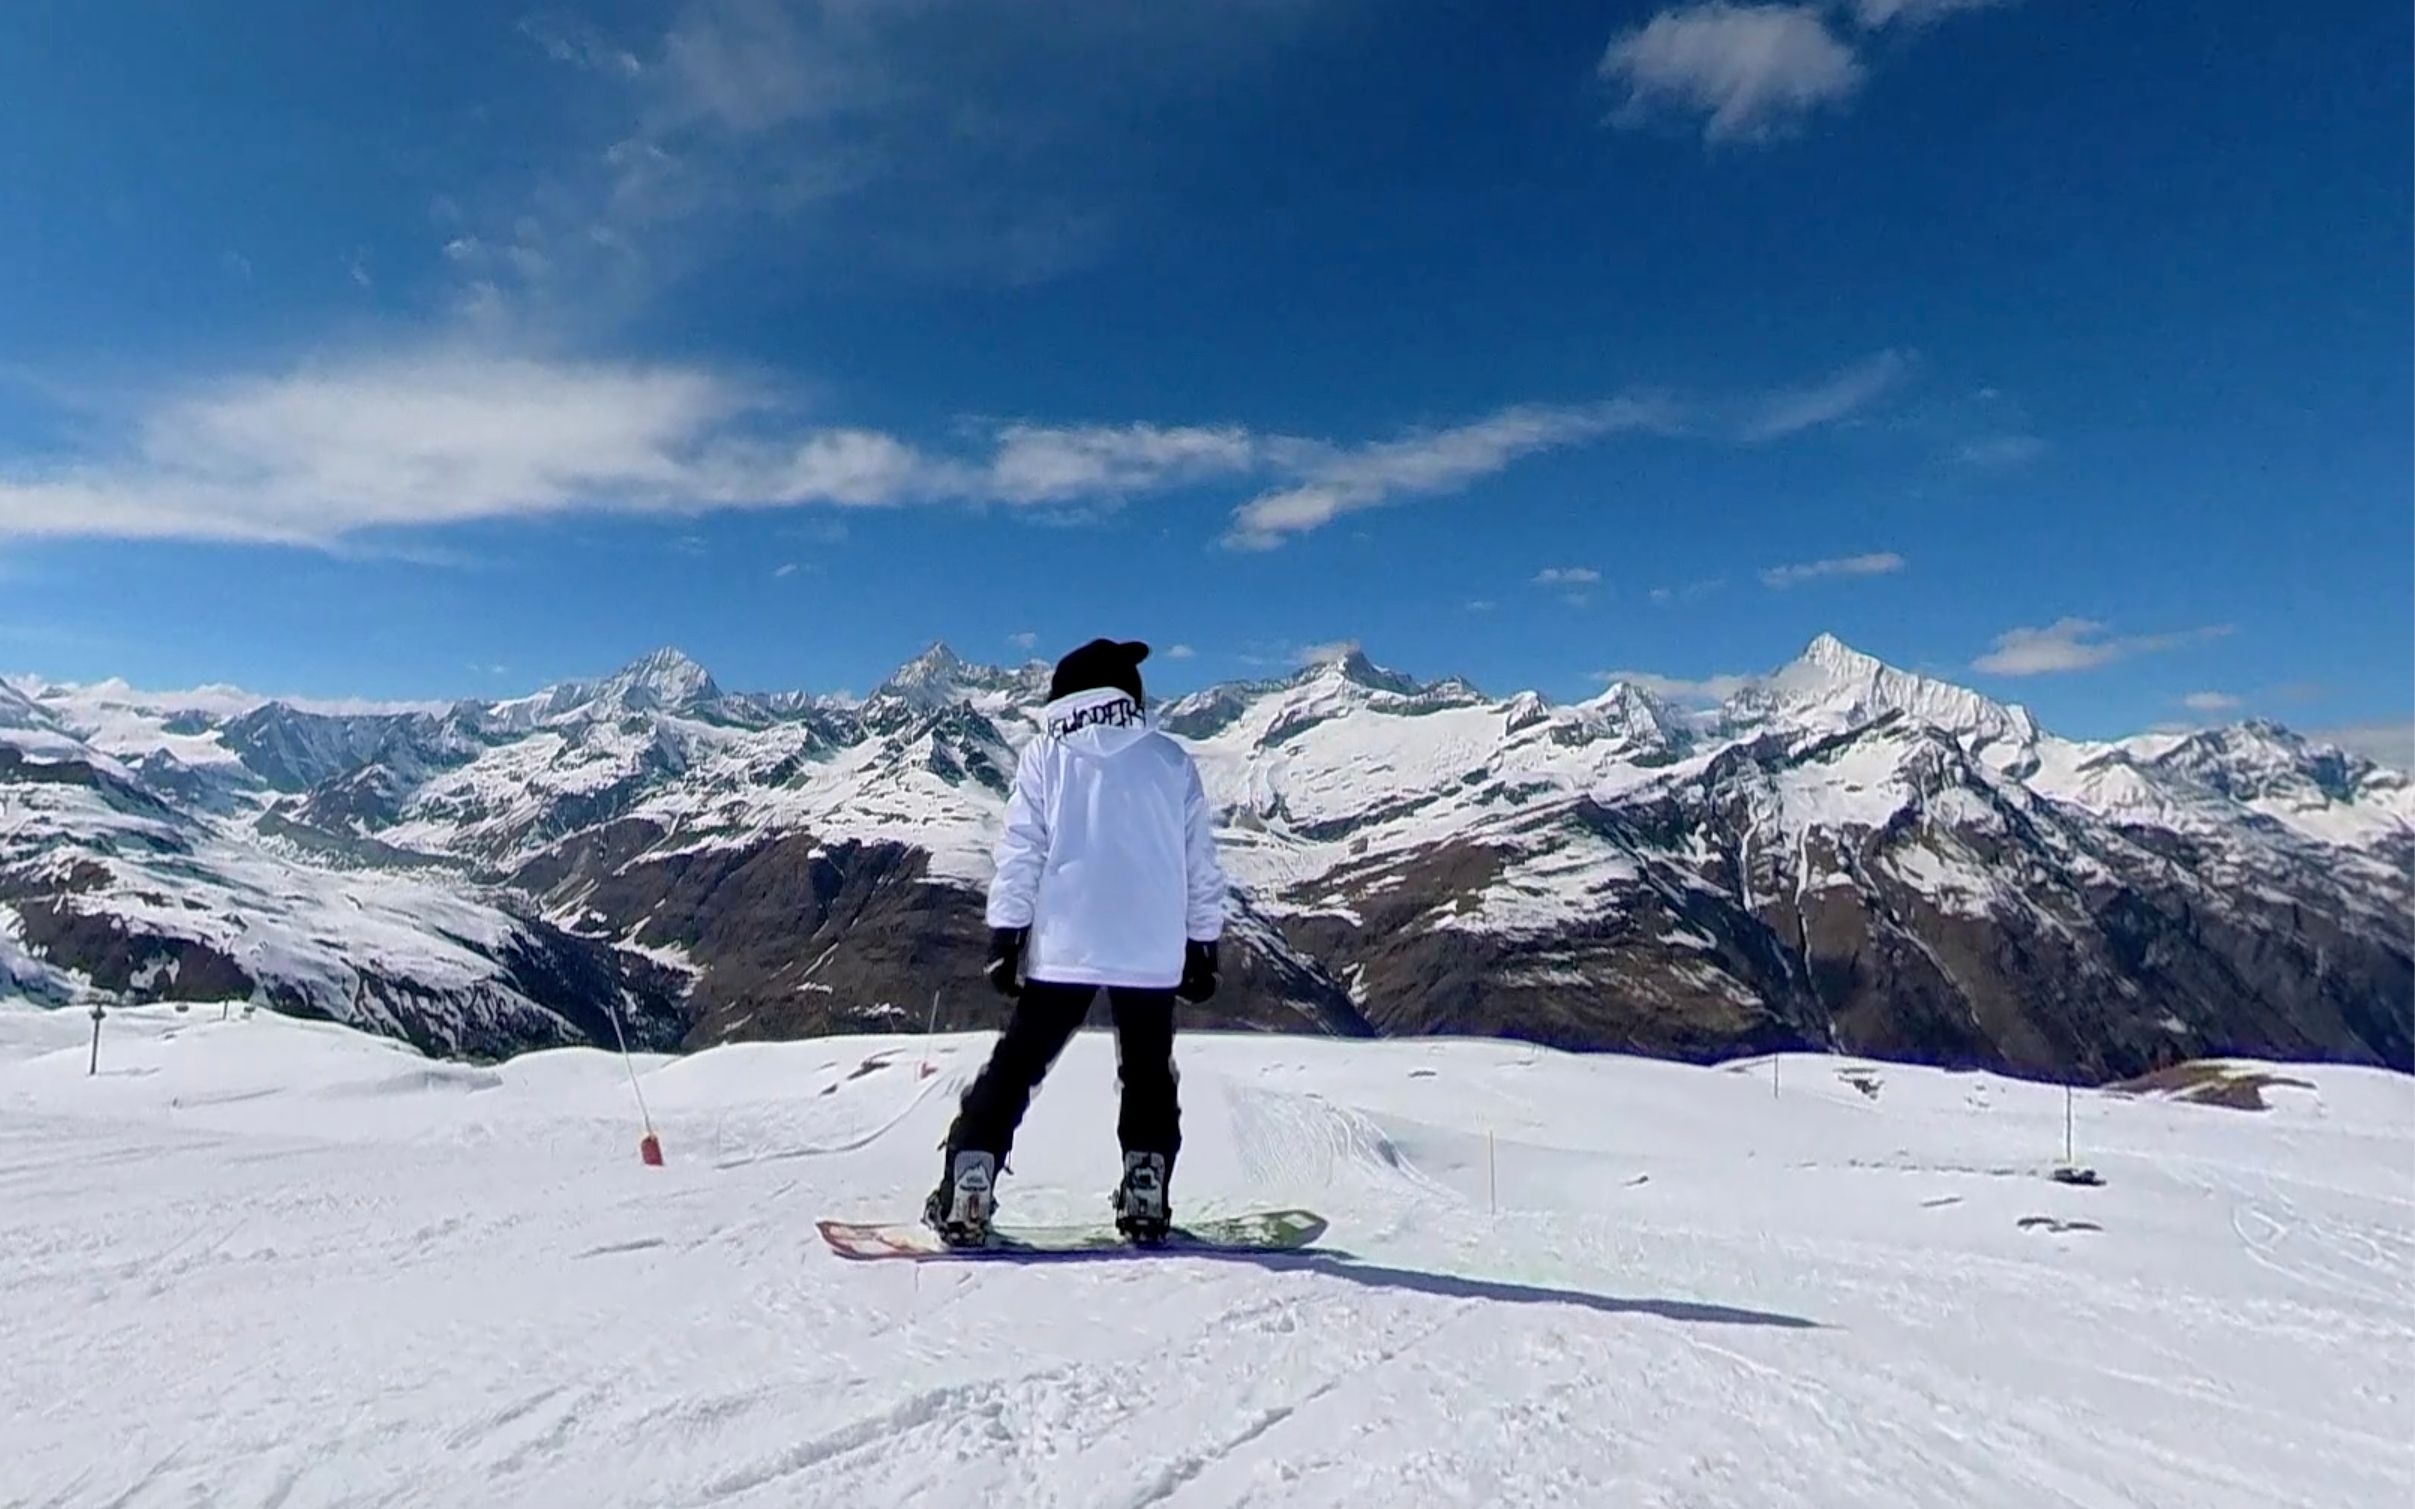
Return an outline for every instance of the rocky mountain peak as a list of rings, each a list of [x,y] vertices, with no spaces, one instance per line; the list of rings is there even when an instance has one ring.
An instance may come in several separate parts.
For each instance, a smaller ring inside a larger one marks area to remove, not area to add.
[[[952,686],[963,679],[970,665],[944,642],[937,641],[899,668],[887,681],[886,686],[898,690]]]
[[[674,647],[664,647],[642,656],[606,680],[597,688],[597,700],[626,707],[674,709],[717,699],[722,694],[707,669]]]
[[[1051,667],[1039,661],[1014,670],[966,661],[944,643],[936,642],[887,678],[873,693],[871,700],[901,704],[926,713],[956,702],[1003,699],[1036,702],[1044,699]]]
[[[1375,665],[1356,645],[1342,653],[1319,661],[1306,668],[1296,680],[1305,684],[1323,682],[1403,695],[1413,695],[1424,689],[1414,677]]]
[[[1899,669],[1851,647],[1830,633],[1815,638],[1801,656],[1738,699],[1748,706],[1839,724],[1865,722],[1892,712],[1955,736],[1975,753],[1986,751],[1992,759],[2025,757],[2040,736],[2036,723],[2024,707],[1999,703],[1976,692],[1934,678]]]

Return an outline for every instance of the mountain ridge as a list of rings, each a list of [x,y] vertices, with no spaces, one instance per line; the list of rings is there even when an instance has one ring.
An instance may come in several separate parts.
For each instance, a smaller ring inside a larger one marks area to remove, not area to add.
[[[1326,1032],[1478,1032],[1699,1058],[1784,1047],[1846,1047],[2033,1073],[2113,1076],[2220,1049],[2411,1066],[2415,972],[2402,923],[2415,856],[2415,798],[2404,775],[2265,722],[2122,742],[2060,739],[2019,706],[1885,664],[1823,634],[1795,660],[1705,709],[1620,681],[1579,702],[1406,676],[1353,650],[1274,679],[1213,685],[1161,704],[1158,716],[1200,759],[1240,894],[1232,988],[1202,1021]],[[188,971],[457,1052],[582,1039],[610,1005],[578,990],[638,991],[651,1040],[712,1041],[897,1025],[940,993],[942,1019],[976,1024],[986,1008],[950,986],[974,977],[981,887],[1009,773],[1047,687],[1048,665],[980,666],[936,642],[865,696],[727,692],[700,663],[666,646],[609,675],[497,701],[324,714],[215,687],[199,699],[33,682],[0,683],[1,792],[41,793],[0,836],[0,946],[60,977],[138,997],[189,988]],[[413,910],[459,904],[483,920],[414,931]],[[267,889],[287,912],[245,917],[233,898]],[[135,803],[152,827],[138,844],[124,830]]]

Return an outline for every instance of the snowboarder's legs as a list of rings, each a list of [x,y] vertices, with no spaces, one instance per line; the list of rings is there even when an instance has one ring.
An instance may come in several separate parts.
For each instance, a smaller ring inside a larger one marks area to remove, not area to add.
[[[1109,1002],[1115,1027],[1121,1100],[1117,1132],[1123,1150],[1160,1153],[1170,1165],[1180,1145],[1177,1073],[1174,1063],[1175,999],[1171,990],[1109,989]]]
[[[940,1183],[926,1202],[925,1220],[950,1246],[979,1246],[987,1243],[994,1206],[994,1184],[1036,1087],[1083,1020],[1095,991],[1094,987],[1026,984],[986,1065],[964,1096],[947,1140]]]
[[[965,1093],[948,1138],[950,1152],[968,1150],[988,1152],[1003,1166],[1033,1093],[1085,1017],[1096,990],[1094,986],[1053,984],[1034,981],[1026,984],[984,1069]]]
[[[1164,1239],[1170,1224],[1168,1181],[1180,1143],[1177,1074],[1172,1057],[1175,1001],[1172,991],[1110,989],[1110,1003],[1116,1031],[1118,1070],[1121,1093],[1118,1134],[1123,1151],[1123,1175],[1113,1199],[1119,1228],[1131,1239],[1150,1244]]]

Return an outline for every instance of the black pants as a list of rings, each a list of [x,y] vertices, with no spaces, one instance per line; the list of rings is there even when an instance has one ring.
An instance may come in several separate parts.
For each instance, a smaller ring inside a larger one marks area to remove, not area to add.
[[[988,1151],[997,1157],[1002,1167],[1033,1092],[1084,1019],[1099,986],[1028,982],[985,1068],[964,1095],[947,1143],[950,1151]],[[1116,1033],[1121,1102],[1117,1132],[1123,1150],[1163,1153],[1170,1167],[1180,1144],[1177,1075],[1172,1058],[1175,1000],[1173,991],[1109,987],[1109,1001]]]

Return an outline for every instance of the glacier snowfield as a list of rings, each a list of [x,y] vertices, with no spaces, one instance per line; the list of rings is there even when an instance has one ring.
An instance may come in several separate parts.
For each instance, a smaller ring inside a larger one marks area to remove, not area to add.
[[[1330,1216],[1329,1256],[1259,1260],[1156,1255],[1069,1262],[843,1263],[821,1247],[815,1218],[908,1216],[935,1172],[937,1141],[987,1036],[826,1039],[638,1061],[668,1166],[642,1166],[629,1080],[616,1057],[571,1049],[485,1067],[444,1063],[332,1024],[144,1007],[108,1019],[98,1077],[86,1077],[89,1019],[0,1003],[0,1500],[18,1506],[1338,1505],[2402,1506],[2415,1492],[2415,1081],[2376,1071],[2289,1067],[2261,1113],[2089,1091],[2074,1098],[2076,1147],[2103,1187],[2053,1183],[2065,1136],[2063,1091],[1993,1077],[1807,1056],[1706,1069],[1465,1041],[1342,1042],[1193,1034],[1181,1042],[1186,1142],[1173,1193],[1185,1213],[1302,1204]],[[1002,1190],[1009,1221],[1101,1216],[1114,1165],[1112,1044],[1085,1033],[1043,1089]]]

